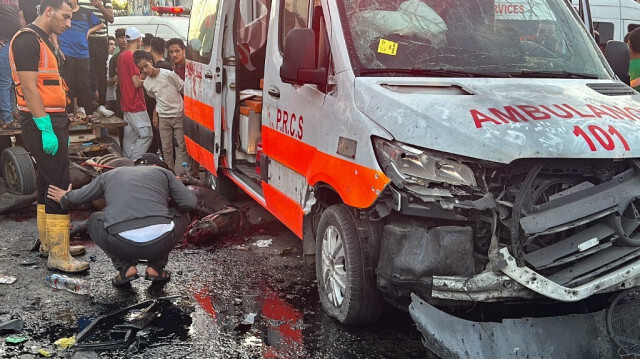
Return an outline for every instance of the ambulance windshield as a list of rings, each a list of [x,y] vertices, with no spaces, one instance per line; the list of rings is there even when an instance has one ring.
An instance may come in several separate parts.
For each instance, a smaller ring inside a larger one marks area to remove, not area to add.
[[[564,0],[344,0],[341,11],[348,21],[343,21],[345,32],[356,74],[388,74],[412,72],[428,72],[437,75],[552,77],[611,78],[588,35]]]

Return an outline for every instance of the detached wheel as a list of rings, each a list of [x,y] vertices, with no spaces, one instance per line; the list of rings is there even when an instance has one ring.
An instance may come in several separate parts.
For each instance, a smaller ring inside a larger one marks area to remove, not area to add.
[[[238,190],[238,186],[232,181],[230,179],[219,172],[217,177],[212,175],[209,171],[205,171],[205,181],[207,185],[213,190],[217,192],[232,202],[236,200]]]
[[[27,195],[36,191],[37,187],[35,169],[30,155],[23,147],[11,147],[5,149],[0,156],[0,166],[5,183],[11,193]]]
[[[342,205],[334,205],[325,210],[321,217],[316,238],[316,271],[320,301],[325,311],[332,317],[344,324],[363,324],[377,321],[382,313],[383,303],[382,297],[376,286],[375,275],[372,270],[366,270],[367,265],[361,247],[361,242],[354,220],[346,206]]]

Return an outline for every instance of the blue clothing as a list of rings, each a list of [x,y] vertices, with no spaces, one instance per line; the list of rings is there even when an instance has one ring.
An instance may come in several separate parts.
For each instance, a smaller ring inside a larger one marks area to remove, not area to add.
[[[58,36],[60,47],[65,56],[68,56],[76,58],[89,58],[89,46],[87,36],[89,29],[101,23],[100,19],[94,14],[90,10],[80,7],[77,11],[73,12],[71,23],[71,27]]]
[[[9,43],[4,45],[0,45],[0,125],[13,121],[11,101],[11,89],[13,82],[9,61]]]

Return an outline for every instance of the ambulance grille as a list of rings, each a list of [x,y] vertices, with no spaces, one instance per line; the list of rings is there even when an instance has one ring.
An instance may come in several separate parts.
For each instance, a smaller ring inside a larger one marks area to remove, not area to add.
[[[626,85],[621,83],[591,83],[586,85],[595,91],[601,94],[609,96],[620,96],[633,95],[638,94],[633,89]]]

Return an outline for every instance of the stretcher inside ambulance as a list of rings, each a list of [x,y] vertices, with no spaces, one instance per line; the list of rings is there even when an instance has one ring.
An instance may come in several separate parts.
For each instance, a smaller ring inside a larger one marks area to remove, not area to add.
[[[640,169],[640,96],[617,79],[574,10],[562,0],[497,1],[397,0],[194,0],[190,23],[185,88],[185,134],[188,151],[208,172],[211,186],[231,197],[241,188],[303,239],[304,256],[315,261],[320,299],[325,310],[343,324],[363,323],[379,319],[385,300],[406,305],[412,292],[431,304],[452,305],[499,301],[580,301],[593,295],[637,286],[640,269]]]

